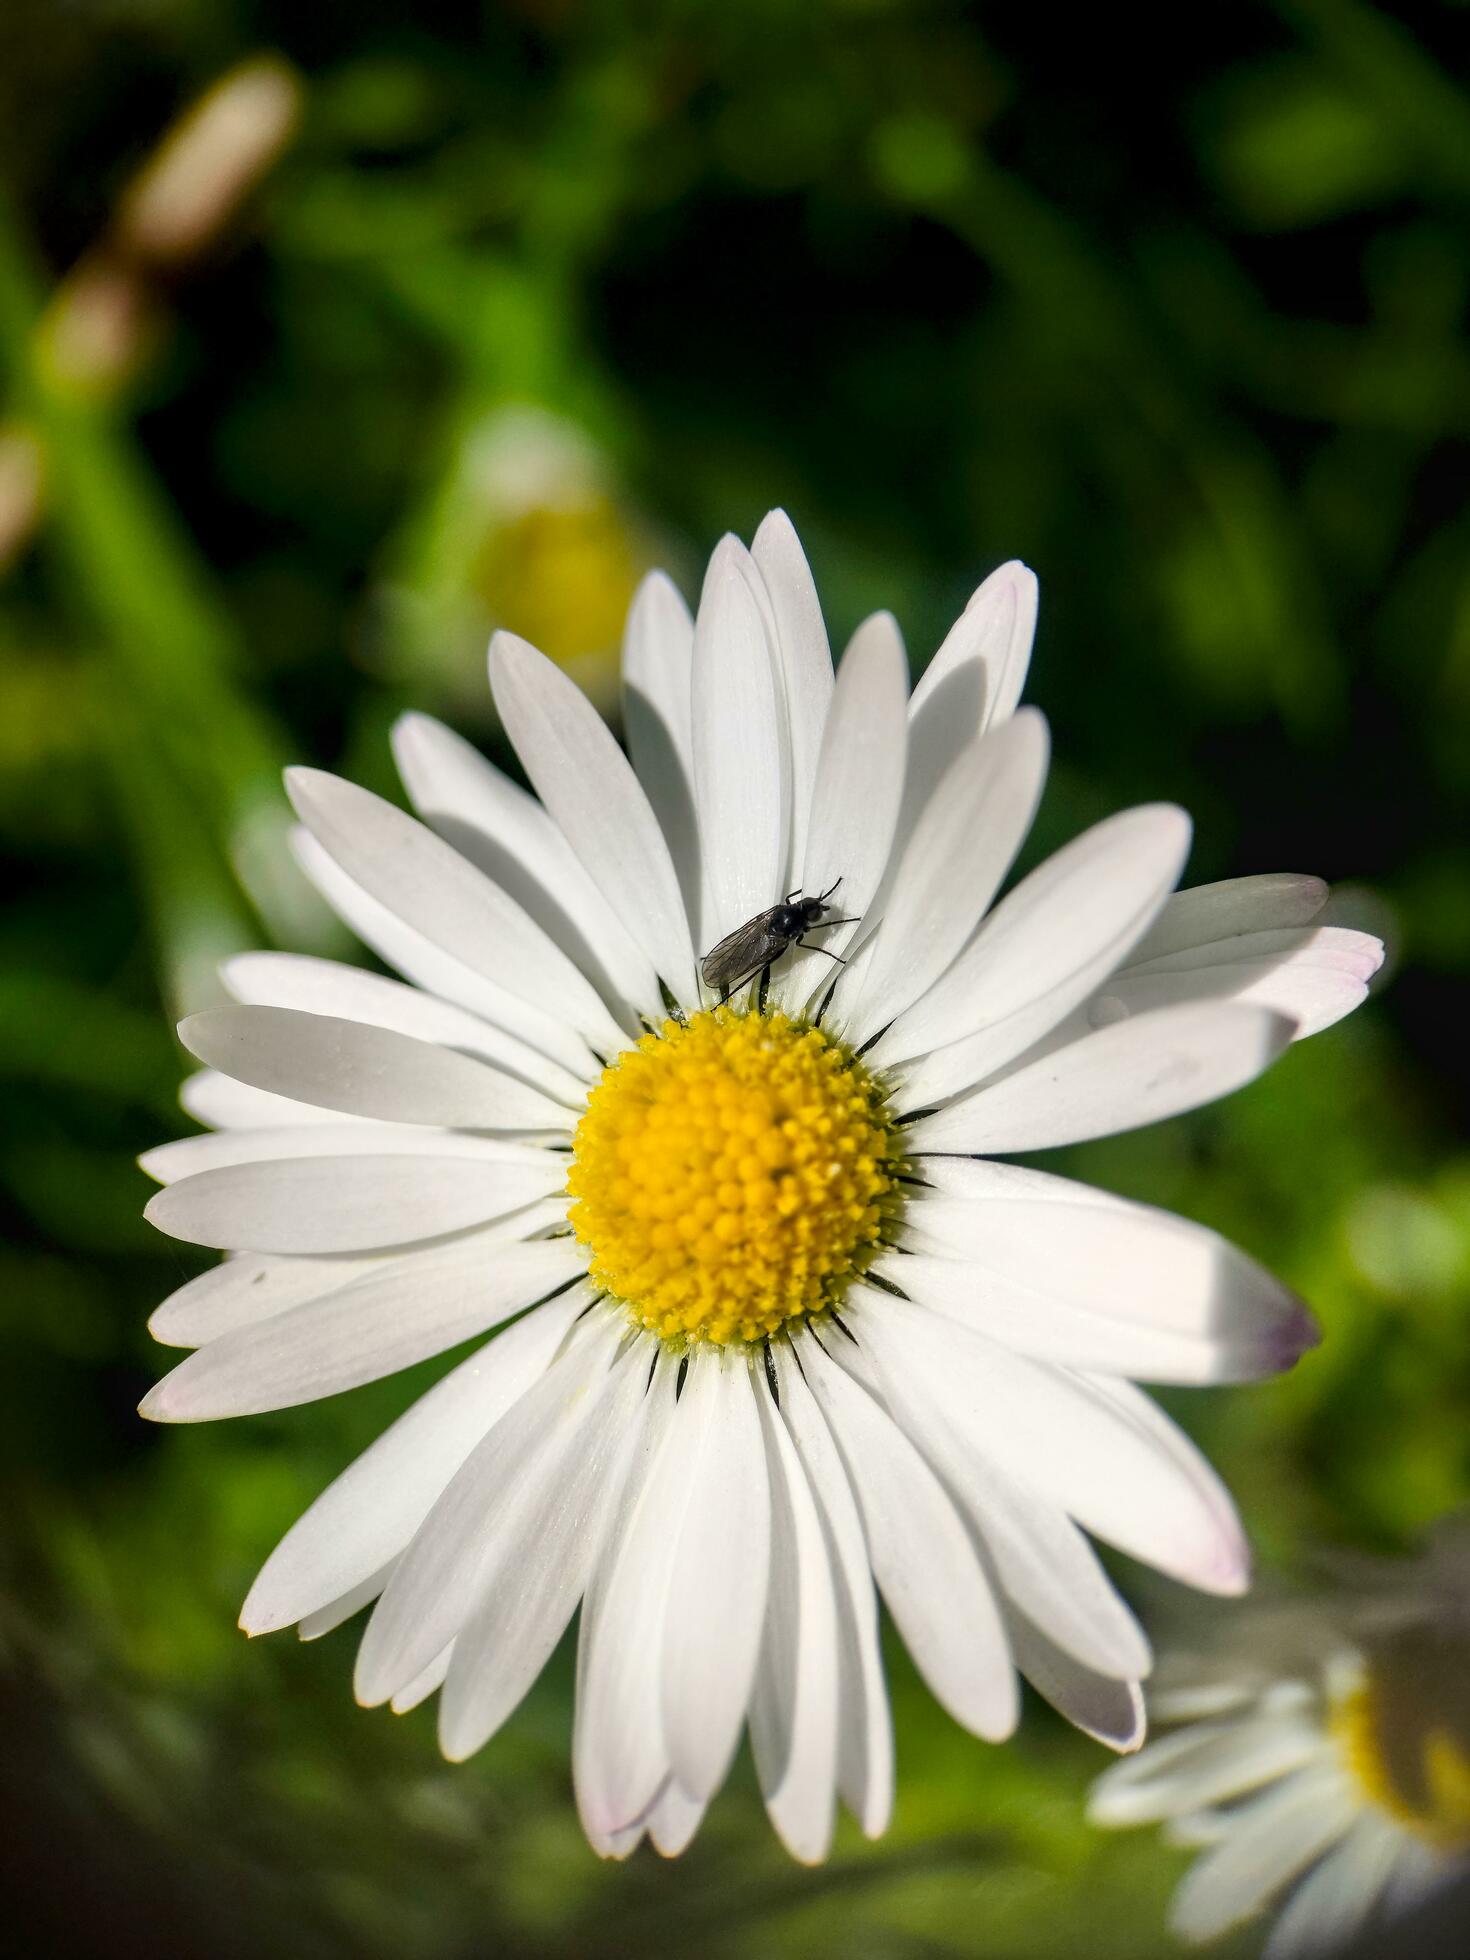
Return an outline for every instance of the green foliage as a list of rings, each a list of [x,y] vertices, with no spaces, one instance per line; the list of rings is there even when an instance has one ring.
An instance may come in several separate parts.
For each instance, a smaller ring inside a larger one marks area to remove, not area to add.
[[[0,839],[14,883],[0,926],[0,1473],[5,1477],[0,1656],[18,1721],[3,1780],[27,1796],[36,1925],[63,1949],[78,1927],[50,1837],[123,1930],[168,1914],[179,1953],[592,1955],[1135,1956],[1170,1952],[1162,1908],[1181,1859],[1149,1838],[1100,1839],[1080,1811],[1102,1754],[1035,1707],[1014,1747],[988,1750],[951,1727],[894,1654],[901,1779],[895,1831],[875,1847],[845,1826],[832,1867],[803,1874],[775,1846],[743,1768],[685,1861],[600,1867],[580,1840],[567,1786],[568,1656],[480,1760],[442,1764],[425,1711],[399,1721],[352,1706],[349,1635],[245,1644],[232,1622],[253,1571],[301,1506],[415,1391],[400,1380],[303,1411],[200,1432],[145,1432],[131,1406],[161,1364],[145,1316],[198,1262],[145,1229],[133,1154],[176,1128],[170,1016],[209,998],[216,959],[248,943],[343,949],[288,863],[279,764],[301,758],[388,788],[386,726],[404,704],[448,713],[505,758],[483,688],[483,638],[495,622],[541,636],[606,701],[620,595],[650,561],[690,579],[717,536],[784,502],[810,548],[838,643],[868,609],[891,604],[920,666],[981,574],[1013,554],[1039,569],[1045,604],[1029,695],[1052,716],[1059,760],[1036,841],[1047,849],[1120,802],[1172,795],[1197,815],[1193,880],[1271,868],[1350,876],[1392,939],[1397,974],[1378,1002],[1215,1112],[1072,1154],[1069,1170],[1217,1225],[1293,1281],[1319,1310],[1324,1344],[1279,1384],[1169,1399],[1235,1488],[1265,1565],[1293,1575],[1324,1545],[1397,1549],[1470,1493],[1470,1072],[1459,1021],[1470,962],[1470,528],[1462,484],[1470,401],[1470,109],[1459,11],[1300,0],[1214,10],[1133,57],[1109,12],[963,8],[944,0],[725,8],[644,5],[203,9],[175,0],[72,11],[16,0],[0,38],[7,202],[0,206],[0,602]],[[202,255],[138,275],[150,325],[129,362],[81,376],[56,337],[122,187],[172,114],[235,59],[275,43],[305,77],[295,146]]]

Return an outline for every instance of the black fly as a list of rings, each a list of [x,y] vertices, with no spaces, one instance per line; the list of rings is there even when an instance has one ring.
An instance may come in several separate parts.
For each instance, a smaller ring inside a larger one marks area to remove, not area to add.
[[[840,878],[818,897],[804,897],[798,888],[780,903],[762,911],[723,939],[702,959],[701,972],[706,985],[719,988],[723,1002],[732,991],[776,961],[793,944],[822,953],[842,965],[846,961],[823,947],[810,945],[801,936],[810,929],[858,922],[850,918],[824,917],[826,902],[841,882]]]

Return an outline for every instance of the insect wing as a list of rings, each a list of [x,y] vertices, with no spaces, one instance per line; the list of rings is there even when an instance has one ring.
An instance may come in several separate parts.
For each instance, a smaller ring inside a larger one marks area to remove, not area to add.
[[[773,907],[757,915],[720,941],[702,961],[701,972],[706,985],[713,987],[731,986],[775,960],[790,943],[787,937],[772,930],[771,923],[782,907]]]

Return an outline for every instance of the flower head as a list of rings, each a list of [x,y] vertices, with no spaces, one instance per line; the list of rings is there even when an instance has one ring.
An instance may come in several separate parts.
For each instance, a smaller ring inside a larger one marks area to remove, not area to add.
[[[495,703],[537,795],[531,797],[437,723],[405,717],[394,748],[419,820],[332,776],[292,772],[302,865],[349,925],[403,980],[289,955],[252,954],[225,969],[237,1005],[191,1017],[182,1038],[205,1065],[183,1100],[213,1131],[149,1153],[159,1227],[235,1255],[169,1299],[151,1323],[159,1339],[197,1348],[146,1400],[149,1416],[188,1421],[287,1406],[343,1390],[491,1333],[326,1490],[267,1561],[242,1613],[252,1633],[296,1623],[311,1638],[376,1600],[358,1655],[359,1698],[406,1708],[440,1688],[440,1739],[454,1758],[482,1747],[524,1695],[580,1604],[574,1779],[588,1836],[605,1853],[688,1842],[748,1726],[768,1810],[795,1856],[825,1855],[838,1791],[870,1834],[889,1817],[893,1750],[876,1627],[879,1592],[937,1699],[972,1732],[998,1740],[1018,1718],[1017,1668],[1076,1723],[1122,1749],[1138,1743],[1148,1644],[1090,1548],[1089,1531],[1195,1586],[1230,1594],[1247,1584],[1247,1552],[1230,1500],[1200,1456],[1131,1381],[1237,1381],[1288,1366],[1315,1337],[1306,1309],[1251,1261],[1204,1229],[997,1158],[1151,1123],[1226,1093],[1362,998],[1377,942],[1317,923],[1327,892],[1310,877],[1251,878],[1174,896],[1190,834],[1180,810],[1151,805],[1098,824],[998,899],[1031,822],[1048,764],[1045,723],[1018,703],[1035,621],[1035,580],[1014,564],[984,582],[909,699],[903,642],[887,614],[861,626],[834,676],[819,604],[795,533],[781,514],[714,553],[696,618],[659,574],[639,589],[625,641],[627,756],[568,677],[523,642],[499,635],[490,652]],[[842,903],[724,999],[700,977],[708,950],[782,903],[837,889]]]
[[[1336,1951],[1372,1928],[1384,1939],[1391,1923],[1440,1888],[1470,1874],[1470,1577],[1463,1533],[1359,1596],[1246,1616],[1220,1653],[1175,1661],[1149,1701],[1174,1731],[1108,1771],[1094,1787],[1089,1815],[1105,1828],[1164,1822],[1173,1842],[1203,1850],[1174,1897],[1172,1926],[1186,1940],[1207,1940],[1277,1901],[1285,1901],[1264,1950],[1268,1960],[1295,1960]]]

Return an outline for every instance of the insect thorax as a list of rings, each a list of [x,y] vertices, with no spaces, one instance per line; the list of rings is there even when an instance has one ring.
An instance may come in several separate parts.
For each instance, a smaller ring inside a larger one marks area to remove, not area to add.
[[[810,899],[774,907],[768,916],[769,932],[787,940],[795,940],[811,925],[816,923],[824,909],[818,900]]]

